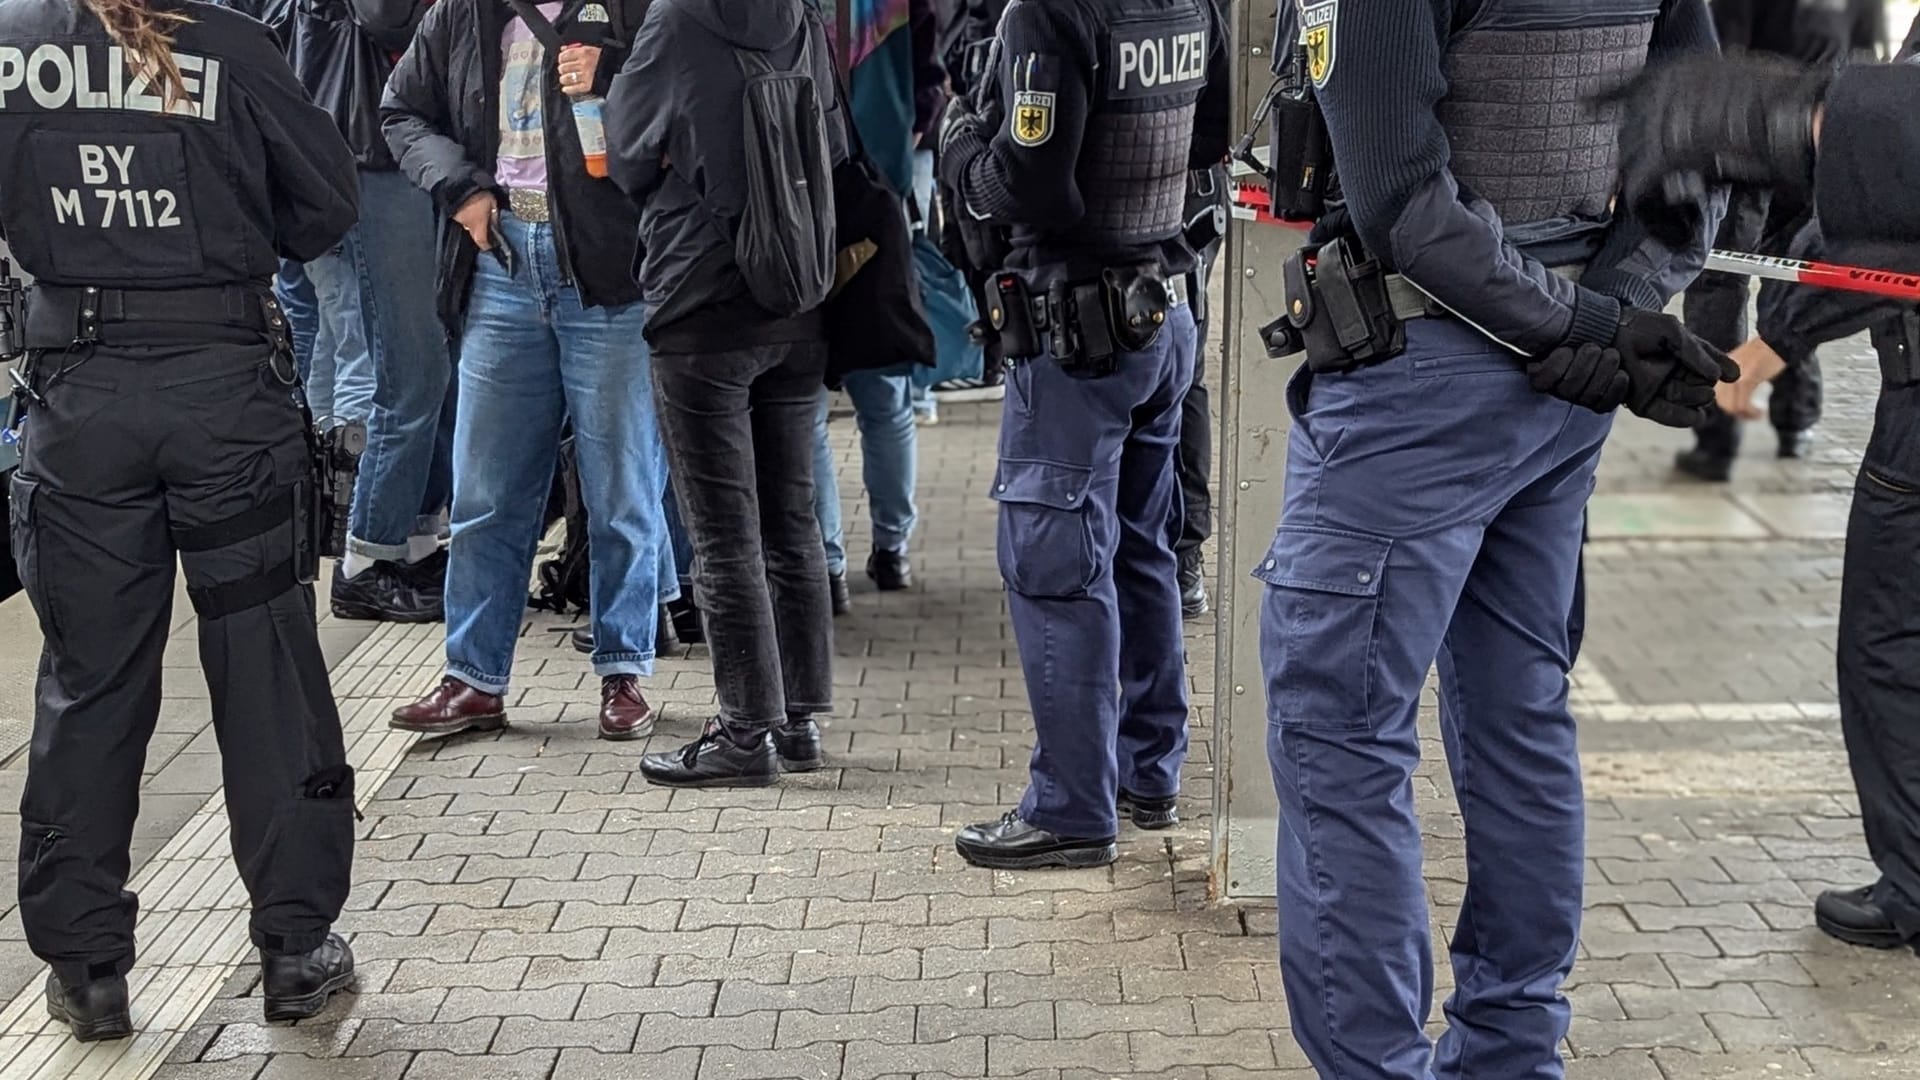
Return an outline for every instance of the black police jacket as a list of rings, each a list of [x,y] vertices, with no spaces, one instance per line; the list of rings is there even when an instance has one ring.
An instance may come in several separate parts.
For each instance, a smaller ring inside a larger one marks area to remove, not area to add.
[[[498,157],[502,36],[514,13],[502,0],[439,0],[390,78],[381,111],[387,142],[407,177],[430,194],[443,217],[438,278],[439,311],[456,330],[463,316],[478,248],[450,216],[468,197],[491,190],[504,206],[505,196],[492,175]],[[548,56],[542,110],[550,203],[560,261],[589,306],[618,306],[642,299],[631,273],[640,215],[612,180],[587,175],[570,99],[560,89],[554,59]],[[648,0],[596,0],[558,29],[564,42],[598,45],[602,50],[595,76],[594,92],[602,95],[626,59],[633,32],[644,16]]]
[[[397,167],[381,132],[379,110],[385,86],[395,62],[408,45],[433,0],[294,0],[297,9],[288,53],[296,74],[315,102],[333,117],[361,167],[374,171],[392,171]]]
[[[8,0],[0,5],[0,212],[0,226],[18,262],[42,284],[138,289],[184,288],[265,281],[276,271],[279,257],[309,261],[334,247],[358,217],[357,188],[351,155],[327,114],[311,105],[264,25],[246,16],[195,0],[152,0],[153,7],[189,16],[175,33],[174,54],[186,81],[185,95],[168,105],[84,5],[65,0]]]

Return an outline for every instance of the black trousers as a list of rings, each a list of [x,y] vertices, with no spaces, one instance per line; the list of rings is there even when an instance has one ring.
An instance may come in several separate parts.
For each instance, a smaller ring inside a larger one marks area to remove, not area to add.
[[[1767,254],[1782,254],[1810,214],[1805,206],[1774,199],[1768,190],[1744,187],[1735,190],[1714,246],[1722,249]],[[1749,339],[1749,276],[1710,271],[1703,273],[1684,293],[1683,314],[1687,329],[1717,347],[1729,351]],[[1774,380],[1769,408],[1771,425],[1784,436],[1807,430],[1817,423],[1822,411],[1823,381],[1816,356],[1797,359]],[[1716,409],[1696,430],[1698,448],[1716,457],[1736,457],[1741,443],[1742,427],[1736,419]]]
[[[270,510],[293,505],[293,487],[309,466],[302,413],[263,345],[93,349],[89,357],[44,355],[35,366],[47,405],[30,416],[23,465],[11,482],[12,550],[45,636],[21,825],[20,909],[29,945],[70,985],[130,970],[138,899],[126,889],[145,750],[157,722],[178,559],[192,592],[231,583],[258,582],[260,599],[221,617],[201,617],[197,636],[220,751],[234,858],[253,902],[252,939],[270,953],[301,953],[318,947],[345,903],[350,882],[353,833],[352,776],[317,634],[312,589],[298,584],[290,567],[296,522]],[[72,370],[48,383],[47,373],[63,363]],[[263,532],[248,520],[278,519]]]
[[[1868,849],[1882,876],[1876,895],[1911,939],[1920,940],[1920,380],[1905,385],[1883,384],[1874,428],[1858,478],[1846,543],[1837,651],[1841,721],[1861,807]],[[1892,334],[1876,332],[1876,348],[1892,348]]]
[[[1210,480],[1212,453],[1210,394],[1205,378],[1213,311],[1207,294],[1212,272],[1221,251],[1222,241],[1217,240],[1199,253],[1200,262],[1192,277],[1190,295],[1198,333],[1193,378],[1181,405],[1181,427],[1175,471],[1181,487],[1183,525],[1175,544],[1184,588],[1189,575],[1199,574],[1202,548],[1212,534],[1213,508]]]
[[[824,548],[813,506],[813,435],[828,354],[824,343],[769,345],[713,354],[654,354],[653,372],[675,493],[695,550],[693,584],[710,649],[723,722],[736,736],[765,730],[789,716],[813,715],[831,709],[833,645],[831,603]]]

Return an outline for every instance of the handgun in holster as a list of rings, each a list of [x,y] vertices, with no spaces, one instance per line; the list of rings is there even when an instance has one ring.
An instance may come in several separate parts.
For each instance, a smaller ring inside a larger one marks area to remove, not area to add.
[[[1283,267],[1286,314],[1260,331],[1272,356],[1305,351],[1310,369],[1321,374],[1346,372],[1390,359],[1405,350],[1405,325],[1395,313],[1387,287],[1387,269],[1376,259],[1370,258],[1346,237],[1321,245],[1300,248]]]

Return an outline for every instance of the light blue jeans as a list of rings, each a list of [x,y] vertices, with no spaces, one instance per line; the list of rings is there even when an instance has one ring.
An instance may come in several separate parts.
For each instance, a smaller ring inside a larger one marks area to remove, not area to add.
[[[374,377],[374,392],[368,420],[369,441],[359,469],[350,520],[349,547],[354,554],[378,561],[407,558],[410,538],[438,535],[440,513],[448,504],[455,400],[453,358],[436,307],[437,230],[443,226],[428,196],[400,173],[361,170],[359,174],[361,213],[355,263],[360,281],[363,318]]]
[[[589,531],[594,670],[601,676],[652,674],[659,603],[676,590],[662,500],[668,473],[651,387],[651,360],[641,332],[647,314],[643,306],[583,307],[574,285],[563,283],[550,224],[530,224],[504,213],[499,228],[513,254],[512,278],[487,254],[479,257],[466,316],[454,441],[452,533],[446,595],[448,673],[486,693],[504,693],[509,679],[563,423],[570,414]]]
[[[835,461],[828,437],[829,414],[832,402],[832,392],[822,387],[816,421],[814,443],[814,511],[823,537],[829,573],[835,577],[844,576],[847,566],[844,530]]]
[[[358,226],[354,227],[334,250],[305,265],[305,272],[315,294],[317,316],[312,358],[306,382],[307,399],[316,419],[369,420],[375,392],[373,362],[368,347],[363,317],[359,271]]]
[[[913,388],[911,375],[856,371],[847,376],[844,387],[852,403],[861,436],[863,471],[873,522],[874,549],[906,553],[917,518],[915,499],[918,432],[912,404]]]

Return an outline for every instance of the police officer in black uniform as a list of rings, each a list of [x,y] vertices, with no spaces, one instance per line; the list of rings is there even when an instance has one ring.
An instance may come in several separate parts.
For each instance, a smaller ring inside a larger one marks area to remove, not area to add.
[[[1019,808],[1001,820],[964,829],[956,843],[964,859],[986,867],[1098,866],[1116,859],[1117,807],[1124,805],[1143,828],[1172,825],[1188,716],[1175,543],[1182,518],[1175,464],[1182,401],[1192,380],[1197,338],[1184,277],[1196,261],[1182,234],[1188,170],[1223,160],[1227,148],[1225,38],[1211,0],[1012,0],[999,27],[990,115],[976,117],[963,99],[951,109],[941,137],[942,181],[958,195],[960,214],[1008,226],[1011,254],[989,284],[987,307],[1011,364],[993,497],[1000,502],[999,556],[1037,727],[1031,785]]]
[[[269,286],[279,256],[308,260],[334,246],[358,215],[352,158],[330,119],[309,104],[265,27],[246,16],[192,0],[9,0],[0,10],[0,228],[36,284],[27,304],[30,396],[22,467],[12,480],[12,548],[45,638],[22,819],[19,907],[30,948],[49,965],[47,1009],[83,1041],[131,1034],[126,975],[134,962],[137,898],[125,888],[143,761],[158,715],[177,560],[184,565],[221,753],[234,857],[252,900],[251,939],[260,951],[267,1020],[311,1017],[352,980],[352,954],[331,928],[348,894],[353,837],[353,777],[315,628],[314,463],[283,320]]]
[[[1860,946],[1920,951],[1920,309],[1862,296],[1797,290],[1762,297],[1760,330],[1767,349],[1790,359],[1814,343],[1868,328],[1883,377],[1873,430],[1863,455],[1848,527],[1836,653],[1841,725],[1860,802],[1866,845],[1880,875],[1872,882],[1822,893],[1815,905],[1816,922],[1828,935]],[[1801,238],[1802,254],[1920,276],[1920,192],[1911,179],[1920,172],[1920,120],[1910,106],[1920,92],[1919,19],[1897,64],[1851,66],[1837,74],[1763,66],[1751,60],[1693,61],[1647,75],[1630,93],[1622,123],[1629,195],[1652,201],[1704,178],[1779,185],[1813,199],[1820,232]]]

